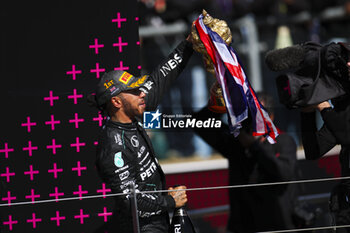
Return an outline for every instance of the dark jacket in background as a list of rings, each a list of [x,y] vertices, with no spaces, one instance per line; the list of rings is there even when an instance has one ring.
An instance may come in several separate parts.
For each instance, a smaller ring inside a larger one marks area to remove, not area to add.
[[[196,133],[201,137],[216,150],[228,159],[229,163],[229,185],[237,185],[276,182],[295,180],[296,162],[296,145],[293,139],[289,135],[282,133],[278,136],[276,144],[269,144],[266,140],[262,143],[257,141],[247,149],[243,147],[233,135],[229,134],[227,125],[220,129],[195,129]],[[277,185],[273,186],[241,188],[229,189],[230,207],[230,216],[228,220],[228,230],[234,232],[249,232],[290,229],[294,228],[292,221],[293,203],[295,199],[295,186],[291,185]],[[194,115],[194,118],[203,119],[218,117],[218,115],[210,112],[206,107]]]

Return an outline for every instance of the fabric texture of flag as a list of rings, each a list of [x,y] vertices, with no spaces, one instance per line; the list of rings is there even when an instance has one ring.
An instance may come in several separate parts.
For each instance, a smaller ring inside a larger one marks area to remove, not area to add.
[[[226,45],[222,38],[203,23],[203,15],[200,15],[198,19],[194,22],[199,36],[206,49],[207,52],[213,62],[218,83],[221,85],[227,111],[229,124],[231,131],[235,136],[238,136],[241,123],[248,118],[248,114],[250,111],[252,122],[253,136],[266,136],[270,143],[274,143],[278,134],[278,129],[275,127],[268,114],[259,101],[245,74],[245,73],[239,62],[237,55],[231,46]]]

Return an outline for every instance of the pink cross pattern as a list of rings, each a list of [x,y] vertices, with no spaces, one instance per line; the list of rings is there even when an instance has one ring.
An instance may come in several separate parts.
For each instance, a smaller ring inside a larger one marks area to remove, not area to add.
[[[140,64],[137,68],[140,69],[142,68]]]
[[[34,213],[32,213],[32,219],[27,219],[27,222],[30,223],[30,221],[33,225],[33,228],[37,228],[36,227],[37,222],[41,222],[43,220],[40,218],[36,218],[36,214]]]
[[[55,162],[53,165],[53,169],[49,169],[48,172],[49,173],[54,173],[54,178],[57,179],[57,173],[59,172],[63,172],[63,169],[59,169],[58,170],[57,165]]]
[[[129,70],[129,67],[124,67],[123,65],[123,61],[120,61],[120,67],[115,67],[114,70]]]
[[[83,72],[80,70],[76,70],[76,67],[73,63],[72,68],[72,70],[71,71],[67,71],[66,74],[69,75],[71,74],[74,81],[75,79],[76,81],[76,76],[77,74],[81,74]]]
[[[55,130],[55,124],[60,124],[61,122],[59,120],[57,121],[54,120],[54,115],[52,115],[50,116],[51,120],[52,121],[46,121],[45,124],[48,125],[50,124],[51,125],[51,129],[52,131]]]
[[[81,165],[80,161],[77,161],[77,167],[73,167],[72,170],[73,171],[77,171],[78,172],[78,176],[81,176],[81,170],[85,170],[88,168],[86,167],[81,167]]]
[[[26,123],[22,123],[21,126],[26,127],[27,127],[27,131],[30,132],[31,132],[31,126],[36,126],[36,124],[37,123],[33,122],[30,121],[30,117],[28,115],[27,120],[27,122]]]
[[[83,96],[84,95],[80,94],[78,96],[77,91],[75,88],[73,91],[73,95],[69,95],[68,98],[69,99],[74,99],[74,104],[77,104],[77,99],[79,98],[83,98]]]
[[[102,183],[102,189],[98,189],[97,192],[98,193],[102,193],[103,194],[103,198],[106,198],[106,196],[105,196],[107,192],[111,192],[111,189],[106,189],[106,184],[104,183]]]
[[[28,147],[23,147],[23,151],[29,151],[29,156],[32,156],[32,151],[34,150],[38,150],[38,147],[34,146],[32,146],[32,142],[30,141],[28,141]]]
[[[91,215],[86,214],[85,216],[83,213],[83,209],[80,209],[80,215],[75,215],[74,218],[80,218],[80,223],[83,224],[84,224],[84,218],[87,218]]]
[[[58,201],[59,196],[64,196],[64,193],[63,192],[59,193],[58,191],[58,187],[55,187],[55,192],[54,193],[50,193],[49,196],[52,197],[52,196],[55,197],[56,201],[57,203]]]
[[[93,118],[93,121],[98,121],[99,122],[99,126],[102,126],[103,119],[104,119],[100,113],[98,113],[98,117]]]
[[[76,137],[76,143],[70,144],[71,147],[76,147],[76,151],[79,152],[80,152],[80,146],[84,146],[87,144],[85,143],[80,143],[80,141],[79,137]]]
[[[139,17],[135,17],[135,21],[139,21]]]
[[[7,184],[8,183],[10,182],[10,176],[15,176],[15,173],[14,172],[10,173],[9,168],[10,167],[6,167],[6,173],[1,173],[0,176],[2,177],[6,177]]]
[[[14,224],[18,224],[18,221],[16,220],[13,221],[12,219],[12,215],[9,215],[9,221],[3,222],[3,225],[9,225],[9,230],[12,231],[13,230],[13,226]]]
[[[15,150],[12,148],[8,148],[8,143],[5,143],[5,148],[4,149],[0,149],[0,153],[5,153],[5,158],[8,158],[8,152],[12,152]]]
[[[50,220],[52,221],[56,221],[57,226],[60,226],[60,222],[61,220],[65,220],[67,218],[65,216],[61,216],[59,215],[59,211],[56,211],[56,216],[55,217],[51,217]]]
[[[56,149],[58,148],[62,148],[62,145],[58,144],[57,145],[55,139],[52,139],[52,144],[51,145],[47,145],[46,148],[48,149],[52,149],[53,154],[56,154]]]
[[[100,74],[101,72],[105,72],[105,69],[104,68],[100,68],[99,65],[99,63],[96,63],[96,69],[91,69],[90,72],[92,73],[96,73],[96,78],[100,78]]]
[[[0,200],[7,201],[9,206],[10,204],[11,206],[11,201],[14,200],[18,199],[14,196],[11,196],[11,194],[9,190],[7,193],[7,197],[4,197]]]
[[[119,47],[119,51],[121,54],[123,46],[127,46],[129,44],[126,42],[122,42],[122,37],[118,37],[118,43],[113,43],[113,47]]]
[[[121,26],[121,22],[125,22],[128,20],[125,18],[121,18],[120,16],[120,12],[117,13],[117,18],[116,19],[112,19],[112,22],[117,22],[118,26],[119,29]]]
[[[31,195],[28,195],[24,197],[27,199],[31,199],[31,200],[34,205],[35,201],[35,198],[40,198],[40,195],[39,194],[37,195],[34,194],[34,189],[31,189]]]
[[[81,196],[82,198],[82,194],[86,194],[89,192],[87,191],[82,190],[82,186],[81,185],[77,186],[79,187],[79,190],[72,193],[75,195],[77,195],[78,194],[80,198],[78,199],[81,200],[82,200]]]
[[[29,171],[25,171],[24,174],[26,175],[30,175],[30,180],[33,180],[34,178],[34,174],[39,174],[39,171],[37,170],[33,170],[33,166],[31,164],[29,167]]]
[[[137,41],[136,44],[139,45],[140,45],[140,41]]]
[[[98,141],[95,141],[94,144],[96,147],[98,145]]]
[[[49,97],[44,97],[44,101],[50,101],[50,106],[53,106],[53,102],[54,100],[58,100],[60,98],[57,96],[53,96],[53,91],[50,90],[49,93]]]
[[[74,119],[70,119],[69,122],[70,123],[75,123],[75,128],[79,128],[79,122],[83,122],[86,121],[82,118],[79,119],[78,117],[78,113],[75,113],[75,118]]]
[[[89,48],[94,48],[95,50],[95,54],[98,54],[99,52],[99,48],[103,48],[105,46],[102,44],[98,44],[98,40],[96,37],[94,40],[95,44],[91,45],[89,45]]]
[[[113,215],[112,214],[112,212],[107,212],[107,208],[105,206],[102,213],[98,213],[98,216],[103,216],[104,218],[104,222],[107,222],[108,215],[109,216]]]

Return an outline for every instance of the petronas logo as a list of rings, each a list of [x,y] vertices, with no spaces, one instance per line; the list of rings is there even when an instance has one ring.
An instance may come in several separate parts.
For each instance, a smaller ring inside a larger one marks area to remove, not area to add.
[[[114,157],[114,163],[118,168],[119,166],[119,168],[124,166],[124,161],[121,156],[122,156],[122,152],[117,152]]]

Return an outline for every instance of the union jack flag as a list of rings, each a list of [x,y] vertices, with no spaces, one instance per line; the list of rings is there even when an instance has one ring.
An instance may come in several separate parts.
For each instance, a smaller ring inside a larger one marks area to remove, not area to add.
[[[247,78],[235,52],[231,46],[226,45],[222,38],[203,23],[203,15],[200,15],[195,24],[198,34],[213,62],[218,82],[221,86],[223,91],[223,96],[225,101],[231,132],[235,136],[239,136],[239,130],[243,121],[248,118],[248,112],[250,112],[252,119],[253,136],[266,136],[270,143],[275,143],[278,134],[278,130],[274,125],[267,112],[263,107],[257,97]]]

